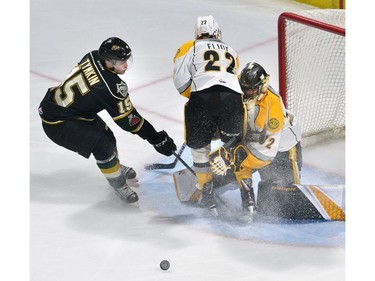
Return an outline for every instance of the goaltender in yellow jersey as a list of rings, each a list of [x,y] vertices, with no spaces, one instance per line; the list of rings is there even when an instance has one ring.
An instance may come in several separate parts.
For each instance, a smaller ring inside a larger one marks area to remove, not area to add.
[[[252,178],[253,172],[259,171],[261,181],[258,186],[258,191],[264,186],[269,186],[275,184],[282,186],[287,186],[291,184],[300,182],[300,172],[302,165],[300,139],[301,141],[301,130],[294,115],[284,107],[281,97],[269,86],[269,77],[264,68],[255,62],[247,63],[240,75],[239,80],[244,96],[247,118],[245,136],[241,142],[227,151],[225,145],[211,154],[211,168],[215,174],[225,176],[229,170],[233,171],[236,179],[240,186],[243,212],[251,221],[255,205],[255,199]]]

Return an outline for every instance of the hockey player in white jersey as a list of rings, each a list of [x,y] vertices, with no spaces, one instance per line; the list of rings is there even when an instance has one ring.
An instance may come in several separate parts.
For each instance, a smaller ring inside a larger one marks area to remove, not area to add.
[[[198,194],[201,194],[200,203],[202,207],[207,208],[216,215],[216,204],[213,191],[212,173],[210,169],[209,156],[211,149],[211,142],[216,132],[224,143],[236,137],[240,140],[242,139],[244,122],[244,108],[242,100],[242,93],[238,78],[239,61],[237,52],[230,46],[221,40],[221,31],[217,22],[210,14],[209,16],[198,16],[195,27],[195,39],[187,42],[180,46],[175,55],[173,76],[175,87],[181,95],[189,99],[185,106],[185,139],[187,146],[191,148],[193,161],[193,167],[196,173]]]

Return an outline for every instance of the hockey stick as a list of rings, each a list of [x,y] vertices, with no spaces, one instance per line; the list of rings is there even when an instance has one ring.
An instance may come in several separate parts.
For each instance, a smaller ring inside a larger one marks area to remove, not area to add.
[[[173,154],[176,158],[176,160],[181,162],[195,177],[196,175],[196,174],[194,170],[180,157],[180,155],[174,152],[172,152]]]
[[[178,161],[180,161],[187,169],[188,170],[195,176],[196,176],[196,173],[177,153],[173,152],[173,153]],[[234,214],[232,210],[230,209],[222,198],[213,192],[214,195],[216,199],[220,201],[221,204],[233,214]]]
[[[176,165],[179,160],[177,157],[176,158],[173,162],[169,163],[156,163],[145,165],[144,169],[149,170],[168,169],[172,169],[175,168]],[[234,137],[225,145],[223,146],[226,148],[233,145],[233,144],[236,140],[236,137]],[[186,147],[186,143],[183,143],[177,155],[180,157]],[[176,152],[172,153],[176,156]]]
[[[184,147],[186,144],[184,143],[180,150],[178,154],[176,152],[172,152],[173,154],[176,158],[174,162],[172,163],[179,161],[195,176],[196,176],[196,174],[194,170],[181,158],[182,151]],[[237,142],[237,137],[232,137],[228,142],[223,145],[224,148],[227,149],[234,146]],[[174,165],[176,165],[175,163]]]
[[[155,163],[147,165],[144,168],[147,170],[167,169],[174,169],[178,161],[178,160],[177,156],[176,158],[173,162],[169,163]],[[185,144],[184,142],[180,149],[178,153],[179,154],[172,153],[175,155],[181,156],[186,146],[186,142]]]

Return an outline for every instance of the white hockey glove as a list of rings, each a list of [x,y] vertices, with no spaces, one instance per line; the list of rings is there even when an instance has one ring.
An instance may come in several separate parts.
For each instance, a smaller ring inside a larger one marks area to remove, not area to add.
[[[209,155],[210,159],[210,166],[213,173],[220,176],[225,176],[227,173],[227,171],[234,167],[234,163],[232,161],[232,157],[230,153],[223,147],[221,147],[215,151],[210,153]]]

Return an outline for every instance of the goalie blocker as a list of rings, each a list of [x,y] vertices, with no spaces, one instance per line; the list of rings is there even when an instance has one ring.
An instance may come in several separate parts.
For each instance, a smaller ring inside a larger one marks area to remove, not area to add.
[[[260,182],[258,188],[258,192],[256,200],[256,214],[261,215],[285,219],[300,220],[334,220],[345,221],[344,203],[345,199],[344,194],[344,185],[307,185],[295,184],[286,187],[276,186],[266,182]],[[196,183],[196,179],[192,173],[185,168],[173,174],[175,188],[178,199],[182,202],[189,203],[197,202],[200,196],[199,190],[195,187]],[[221,187],[235,180],[229,176],[224,180],[219,181],[219,177],[214,177],[214,182],[216,187]]]

